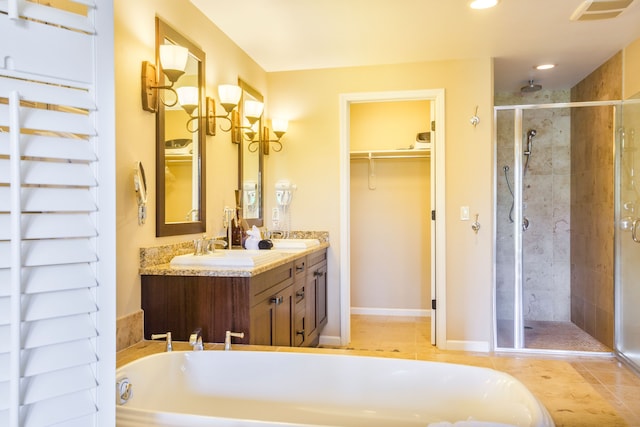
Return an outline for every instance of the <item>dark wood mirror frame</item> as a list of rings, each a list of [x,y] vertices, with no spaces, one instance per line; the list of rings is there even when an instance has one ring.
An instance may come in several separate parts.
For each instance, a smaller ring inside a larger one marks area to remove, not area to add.
[[[254,154],[258,156],[257,185],[258,193],[258,218],[244,218],[250,226],[262,227],[264,223],[264,187],[263,183],[264,175],[264,166],[262,146],[262,136],[263,116],[257,124],[258,132],[257,150]],[[244,123],[243,117],[244,113],[242,106],[244,105],[245,96],[249,94],[253,99],[264,102],[263,95],[239,77],[238,84],[242,89],[242,97],[240,102],[239,109],[241,123]],[[243,136],[238,148],[238,188],[243,190],[243,185],[245,170],[245,152],[249,143]],[[244,210],[244,195],[242,202]]]
[[[206,232],[206,219],[205,152],[206,147],[205,140],[205,122],[202,113],[199,113],[200,117],[196,120],[198,128],[198,150],[199,156],[197,156],[198,182],[191,185],[198,185],[199,205],[197,220],[180,222],[166,222],[166,198],[165,145],[165,107],[160,101],[156,117],[156,233],[156,237],[176,235],[200,233]],[[159,79],[159,85],[166,85],[159,59],[159,46],[166,40],[189,49],[190,55],[198,61],[198,71],[197,82],[199,90],[199,106],[197,111],[202,112],[204,104],[205,70],[205,53],[196,45],[160,19],[156,17],[156,63]]]

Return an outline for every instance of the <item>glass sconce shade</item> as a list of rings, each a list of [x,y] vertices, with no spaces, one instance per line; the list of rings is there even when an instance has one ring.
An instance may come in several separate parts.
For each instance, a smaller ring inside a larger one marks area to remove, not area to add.
[[[169,44],[159,45],[160,64],[161,62],[162,70],[171,82],[176,82],[181,75],[184,74],[189,52],[188,48],[181,46]]]
[[[250,100],[244,102],[244,114],[246,118],[252,125],[261,117],[264,106],[262,102]]]
[[[242,94],[242,87],[235,85],[219,85],[218,88],[219,99],[221,104],[227,113],[229,113],[238,105],[240,98]]]
[[[272,124],[272,129],[278,138],[281,138],[286,132],[288,128],[288,121],[287,119],[279,118],[274,118],[271,120]]]
[[[199,91],[197,87],[193,86],[184,86],[176,89],[178,96],[178,102],[190,116],[197,107],[199,103],[198,100]]]

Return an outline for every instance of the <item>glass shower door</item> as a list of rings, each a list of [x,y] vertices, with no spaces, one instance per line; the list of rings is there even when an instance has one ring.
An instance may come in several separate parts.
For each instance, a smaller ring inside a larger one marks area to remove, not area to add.
[[[616,275],[617,279],[616,294],[616,352],[640,371],[640,185],[638,174],[640,167],[640,101],[628,101],[623,104],[622,118],[617,131],[617,154],[616,192],[617,218],[616,241]]]

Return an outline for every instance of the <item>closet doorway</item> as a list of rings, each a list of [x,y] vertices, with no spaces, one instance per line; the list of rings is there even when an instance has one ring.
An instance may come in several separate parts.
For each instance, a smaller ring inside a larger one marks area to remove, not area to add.
[[[443,349],[445,341],[444,284],[444,259],[435,255],[444,251],[444,89],[434,90],[345,94],[341,95],[341,237],[340,241],[341,345],[348,345],[351,340],[351,315],[431,316],[431,343]]]

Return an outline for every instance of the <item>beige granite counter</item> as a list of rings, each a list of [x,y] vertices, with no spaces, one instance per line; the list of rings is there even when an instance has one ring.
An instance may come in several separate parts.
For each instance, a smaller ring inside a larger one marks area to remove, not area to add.
[[[139,275],[187,276],[247,277],[252,277],[311,253],[329,248],[328,232],[292,232],[289,238],[316,238],[320,241],[320,245],[304,249],[277,249],[283,255],[276,260],[254,267],[245,267],[175,266],[170,265],[170,261],[174,256],[192,253],[193,245],[191,241],[176,244],[140,249],[140,262]]]

